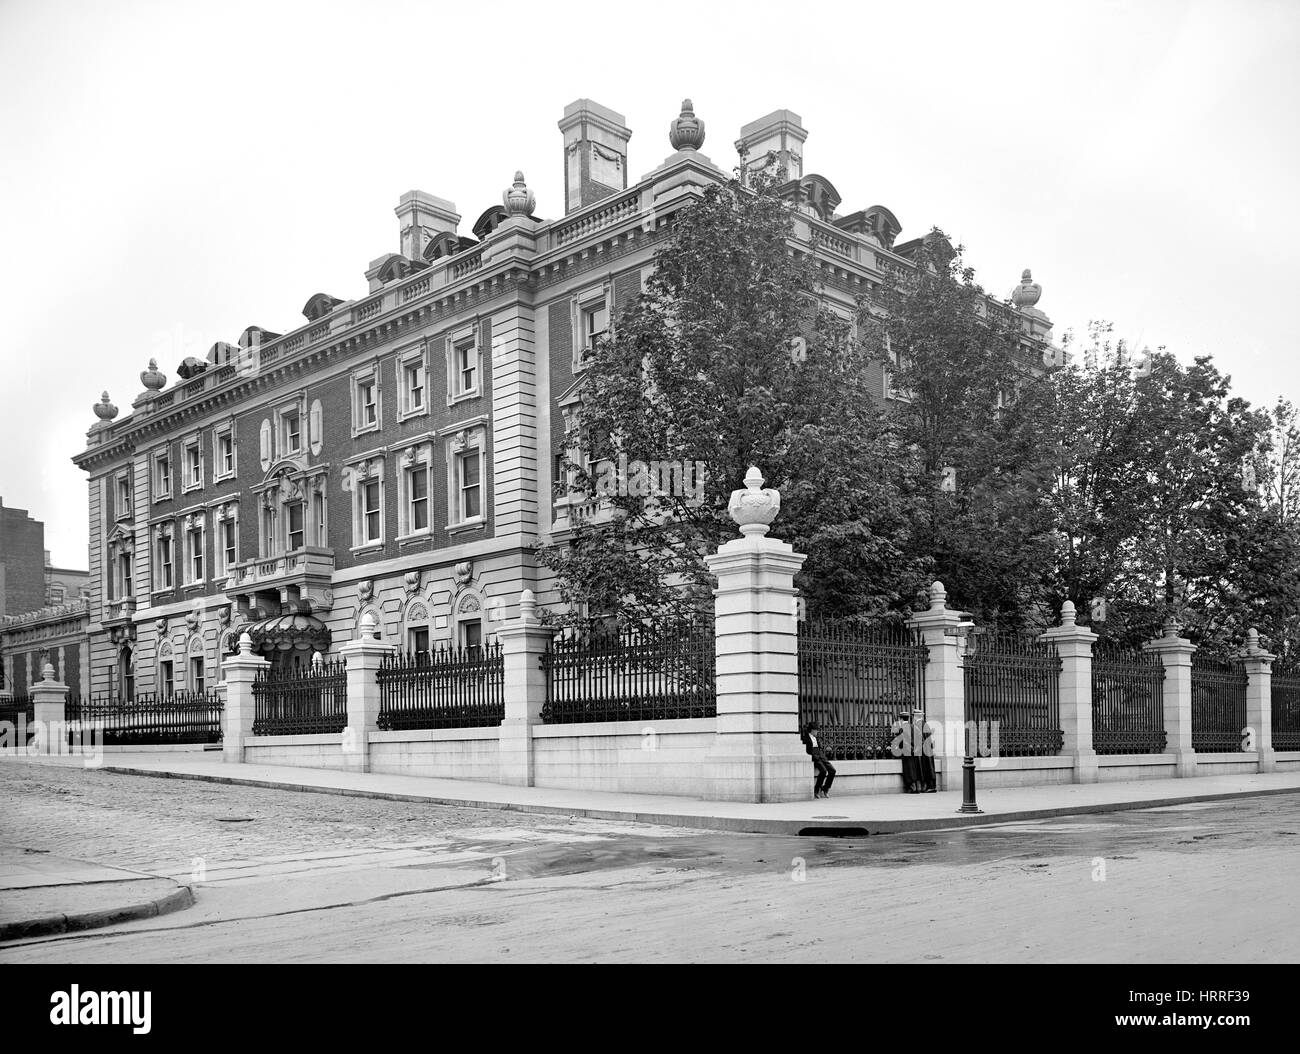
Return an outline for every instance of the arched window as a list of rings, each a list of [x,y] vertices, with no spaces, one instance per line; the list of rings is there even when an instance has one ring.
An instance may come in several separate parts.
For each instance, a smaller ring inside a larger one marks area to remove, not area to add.
[[[427,656],[431,649],[431,620],[427,604],[423,599],[415,598],[408,604],[403,617],[403,637],[402,646],[410,653],[417,656]]]
[[[206,688],[206,673],[203,641],[201,635],[196,633],[190,639],[187,650],[187,675],[186,686],[190,691],[202,694]]]
[[[129,702],[135,699],[135,659],[133,650],[130,644],[125,643],[120,646],[118,654],[116,680],[116,693],[119,699]]]
[[[478,596],[471,592],[466,592],[457,601],[455,609],[455,643],[458,647],[477,650],[481,648],[484,638],[482,605]]]
[[[159,696],[165,698],[172,696],[176,687],[175,668],[172,644],[164,639],[159,648],[157,666],[157,687]]]

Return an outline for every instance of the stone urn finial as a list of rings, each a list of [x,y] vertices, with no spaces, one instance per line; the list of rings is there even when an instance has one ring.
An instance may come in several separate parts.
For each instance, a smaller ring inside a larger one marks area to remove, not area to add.
[[[1060,623],[1062,627],[1072,627],[1076,625],[1077,615],[1076,607],[1073,602],[1067,599],[1062,605],[1060,615]]]
[[[42,668],[42,679],[45,681],[50,682],[54,681],[55,675],[55,671],[52,663],[46,662]]]
[[[154,392],[161,390],[166,385],[166,377],[157,367],[157,360],[151,357],[147,370],[141,373],[140,380],[147,390]]]
[[[536,621],[536,599],[533,590],[526,587],[521,592],[519,600],[520,614],[520,620],[524,622],[532,622]]]
[[[756,466],[751,465],[744,479],[745,489],[738,489],[731,493],[728,509],[732,519],[740,528],[742,535],[762,537],[767,534],[771,522],[780,510],[780,493],[774,489],[763,489],[764,477]]]
[[[942,611],[946,610],[946,605],[947,593],[943,582],[939,580],[935,580],[931,585],[929,592],[930,604],[930,610],[935,611]]]
[[[680,116],[670,124],[670,143],[675,151],[695,151],[702,147],[705,137],[705,123],[695,116],[691,99],[683,99]]]
[[[93,411],[100,421],[106,424],[111,421],[117,416],[119,411],[117,406],[111,402],[107,391],[103,391],[101,401],[93,405]]]
[[[535,194],[526,186],[522,171],[516,171],[513,185],[503,192],[503,204],[509,217],[532,215],[536,205]]]
[[[1182,626],[1178,619],[1171,615],[1164,620],[1163,627],[1163,636],[1170,639],[1177,638],[1182,628]]]
[[[1261,654],[1263,650],[1261,647],[1259,634],[1257,629],[1251,627],[1246,634],[1245,646],[1243,650],[1244,654],[1248,656],[1255,656]]]
[[[251,656],[253,651],[253,642],[249,632],[246,630],[240,634],[239,641],[239,651],[242,656]]]
[[[1016,307],[1022,309],[1031,308],[1035,306],[1040,298],[1042,290],[1040,285],[1032,281],[1031,269],[1026,268],[1023,272],[1021,282],[1012,292],[1012,300]]]
[[[379,639],[378,623],[373,612],[367,611],[362,617],[360,625],[362,638],[366,640],[375,641]]]

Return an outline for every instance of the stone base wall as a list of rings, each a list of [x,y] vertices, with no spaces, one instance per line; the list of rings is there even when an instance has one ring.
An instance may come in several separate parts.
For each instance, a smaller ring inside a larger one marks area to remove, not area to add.
[[[494,782],[499,780],[498,757],[498,727],[385,732],[372,732],[369,737],[370,771],[376,773]]]
[[[533,731],[535,785],[540,787],[704,797],[710,794],[715,778],[707,759],[714,747],[716,718],[703,718],[655,722],[619,722],[536,726]]]
[[[1196,775],[1202,777],[1257,773],[1259,769],[1259,758],[1257,752],[1234,752],[1230,753],[1200,753],[1196,754],[1197,770]]]
[[[339,733],[325,734],[250,737],[245,743],[244,760],[246,764],[275,765],[327,769],[341,769],[346,767],[342,746],[343,735]]]

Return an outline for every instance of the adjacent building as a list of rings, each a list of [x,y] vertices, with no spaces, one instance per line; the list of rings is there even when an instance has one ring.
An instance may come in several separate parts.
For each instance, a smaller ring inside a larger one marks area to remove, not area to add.
[[[671,214],[727,175],[703,153],[704,126],[687,102],[669,130],[669,155],[638,179],[629,178],[631,131],[620,114],[587,99],[564,108],[556,160],[564,171],[564,215],[542,220],[522,174],[464,230],[456,204],[427,192],[411,190],[398,201],[396,249],[369,262],[360,296],[316,292],[305,301],[302,323],[282,334],[251,324],[234,340],[177,365],[174,382],[151,360],[129,414],[122,417],[105,392],[78,463],[88,474],[90,503],[89,682],[94,691],[121,694],[203,688],[220,678],[220,659],[247,628],[258,650],[282,666],[299,665],[357,636],[363,616],[373,614],[384,638],[410,650],[480,643],[514,613],[521,588],[531,587],[544,605],[558,599],[532,554],[537,540],[563,538],[574,522],[597,511],[556,487],[568,419],[579,409],[583,352],[642,290]],[[830,306],[850,317],[857,296],[880,282],[882,260],[906,261],[918,242],[896,243],[902,224],[881,205],[840,215],[840,196],[828,179],[804,171],[805,130],[797,113],[782,109],[744,126],[736,147],[746,168],[785,166],[784,192],[799,203],[794,248],[819,262]],[[1027,349],[1042,349],[1051,326],[1025,293],[1020,304]],[[892,395],[883,369],[877,378],[882,399]]]

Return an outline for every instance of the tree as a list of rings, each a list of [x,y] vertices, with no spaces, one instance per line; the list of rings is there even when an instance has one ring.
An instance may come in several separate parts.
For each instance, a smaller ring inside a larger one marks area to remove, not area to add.
[[[791,206],[777,195],[775,179],[752,178],[747,187],[734,180],[707,188],[697,203],[677,213],[645,292],[617,321],[613,333],[589,354],[582,377],[580,421],[567,439],[582,454],[570,463],[577,493],[602,493],[609,514],[603,521],[578,524],[568,541],[539,547],[539,560],[556,572],[562,597],[573,610],[556,617],[573,622],[599,614],[633,621],[681,619],[710,604],[713,583],[702,558],[737,533],[726,511],[729,496],[754,464],[782,494],[782,510],[772,531],[809,557],[796,583],[807,593],[810,611],[878,619],[905,605],[923,581],[925,566],[906,547],[911,517],[898,470],[899,447],[869,395],[867,360],[848,323],[822,306],[818,273],[807,259],[790,254]],[[667,466],[685,478],[702,466],[698,487],[664,487]]]
[[[920,243],[913,266],[891,270],[883,287],[860,305],[874,354],[883,364],[898,395],[888,416],[891,430],[907,456],[904,462],[905,491],[920,513],[909,538],[913,560],[928,559],[935,575],[945,583],[954,602],[984,621],[1019,625],[1040,618],[1040,579],[1051,526],[1044,498],[1049,468],[1041,450],[1041,420],[1047,406],[1039,362],[1022,348],[1019,318],[1008,306],[992,302],[946,237],[937,228]]]

